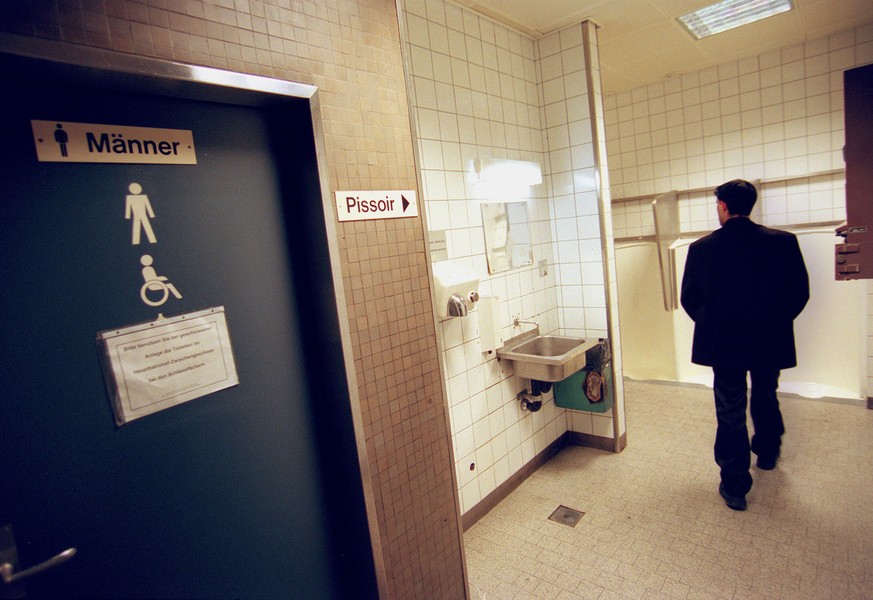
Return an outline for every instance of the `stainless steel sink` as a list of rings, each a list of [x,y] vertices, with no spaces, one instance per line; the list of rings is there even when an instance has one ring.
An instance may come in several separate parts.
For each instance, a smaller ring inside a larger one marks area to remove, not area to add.
[[[586,351],[598,343],[597,338],[588,339],[556,335],[541,335],[538,328],[510,339],[497,351],[498,359],[512,362],[516,375],[530,379],[551,382],[560,381],[582,369],[586,363]]]

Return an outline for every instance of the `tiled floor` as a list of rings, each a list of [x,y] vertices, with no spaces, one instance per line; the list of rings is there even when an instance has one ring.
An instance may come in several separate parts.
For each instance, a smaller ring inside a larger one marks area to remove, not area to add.
[[[781,400],[786,429],[781,460],[774,471],[751,470],[755,482],[744,513],[728,510],[718,493],[718,471],[712,457],[715,421],[711,390],[631,381],[626,383],[628,446],[620,455],[577,446],[566,449],[535,473],[464,535],[472,598],[479,600],[651,598],[707,599],[873,599],[873,411],[857,406],[794,398]],[[547,519],[560,504],[585,513],[575,528]]]

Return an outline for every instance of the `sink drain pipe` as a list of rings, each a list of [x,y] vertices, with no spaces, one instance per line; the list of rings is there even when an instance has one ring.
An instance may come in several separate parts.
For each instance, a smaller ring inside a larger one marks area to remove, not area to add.
[[[529,392],[526,388],[516,396],[520,400],[522,409],[532,412],[538,412],[542,407],[542,400],[538,399],[541,394],[550,391],[553,383],[536,380],[531,380],[531,388]]]

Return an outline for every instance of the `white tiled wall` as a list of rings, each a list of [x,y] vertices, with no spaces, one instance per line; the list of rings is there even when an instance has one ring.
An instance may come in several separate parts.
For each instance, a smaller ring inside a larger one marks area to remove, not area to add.
[[[682,233],[704,233],[718,227],[711,190],[732,178],[764,181],[759,187],[762,222],[773,227],[845,221],[845,184],[842,148],[844,143],[843,70],[873,62],[873,24],[689,74],[605,98],[611,188],[613,199],[644,197],[612,206],[615,238],[654,235],[650,196],[672,190],[701,190],[680,195],[680,222]],[[873,312],[865,319],[859,315],[859,327],[868,327],[867,373],[873,375]],[[867,390],[873,390],[873,377],[868,377]],[[868,311],[873,311],[873,303],[868,301]]]
[[[559,321],[563,330],[572,335],[594,335],[605,338],[607,330],[604,289],[604,275],[598,197],[595,185],[595,160],[582,30],[578,25],[542,38],[539,43],[548,159],[554,212],[553,233],[556,251],[555,265],[560,286],[558,290]]]
[[[584,337],[610,338],[615,355],[616,395],[619,415],[623,414],[620,352],[617,316],[613,320],[614,328],[610,336],[604,264],[611,267],[607,272],[614,273],[614,257],[604,254],[604,247],[611,248],[612,238],[609,223],[609,193],[605,167],[603,112],[597,87],[590,93],[586,64],[584,30],[588,28],[592,64],[595,70],[591,79],[595,86],[599,86],[596,34],[594,25],[582,23],[538,39],[545,118],[545,132],[553,214],[553,234],[558,286],[559,321],[563,332]],[[570,430],[609,438],[613,437],[612,412],[605,414],[569,411]],[[599,171],[596,153],[597,141],[601,141],[600,156],[604,170]],[[599,196],[597,185],[598,178],[603,185]],[[592,98],[595,106],[592,113]]]
[[[701,232],[718,226],[710,190],[730,179],[763,180],[761,200],[764,224],[779,226],[845,219],[844,178],[838,174],[818,175],[843,168],[843,70],[873,61],[873,25],[668,79],[669,80],[605,98],[612,198],[645,196],[675,190],[706,188],[706,192],[679,196],[682,232]],[[614,221],[616,238],[654,234],[648,199],[615,206]]]
[[[473,268],[480,280],[479,295],[501,297],[501,321],[506,339],[522,331],[510,326],[513,315],[539,320],[543,331],[558,328],[554,271],[541,278],[535,264],[540,258],[552,263],[550,217],[545,185],[510,191],[512,196],[491,197],[490,191],[472,183],[471,164],[475,159],[492,158],[534,161],[545,167],[535,41],[458,6],[438,0],[408,0],[404,2],[415,121],[419,143],[425,212],[429,231],[445,231],[449,261]],[[463,513],[471,508],[567,430],[565,412],[547,401],[538,413],[523,412],[516,397],[520,384],[508,369],[502,369],[494,353],[483,353],[479,342],[479,311],[473,308],[467,317],[441,320],[437,329],[442,338],[456,467]],[[481,214],[482,201],[526,201],[534,246],[535,265],[490,276],[488,271]]]
[[[422,173],[424,204],[429,231],[446,231],[448,261],[473,268],[480,279],[479,295],[500,297],[504,340],[523,331],[511,325],[514,316],[537,319],[544,334],[560,329],[572,334],[607,337],[604,273],[594,173],[593,149],[581,30],[557,33],[536,41],[454,4],[437,0],[403,0],[402,7],[415,122]],[[473,308],[467,317],[445,319],[439,323],[462,508],[465,513],[570,428],[612,438],[611,414],[571,423],[566,410],[556,408],[550,391],[538,413],[523,412],[516,397],[527,381],[514,377],[511,367],[499,364],[494,353],[482,353],[479,337],[479,310]],[[488,274],[480,203],[506,200],[526,202],[533,243],[534,265],[492,275]],[[471,181],[470,166],[477,157],[534,161],[543,167],[544,183],[531,187],[494,194]],[[540,275],[539,260],[547,261],[547,276]]]

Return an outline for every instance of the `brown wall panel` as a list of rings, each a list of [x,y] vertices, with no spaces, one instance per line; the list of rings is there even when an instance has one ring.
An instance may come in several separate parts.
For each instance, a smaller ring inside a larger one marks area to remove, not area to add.
[[[209,2],[202,0],[56,0],[5,3],[0,11],[0,31],[311,84],[318,86],[330,190],[417,189],[395,2],[391,0],[322,0]],[[374,493],[388,599],[463,598],[466,590],[450,441],[438,359],[423,222],[418,217],[337,224],[342,270],[369,468]]]

